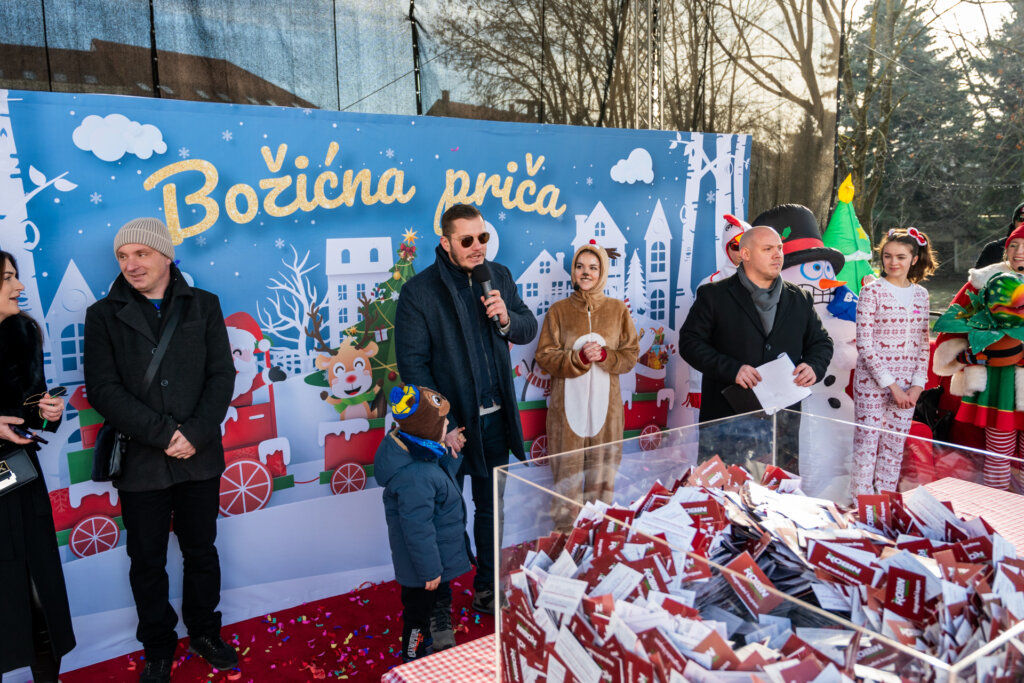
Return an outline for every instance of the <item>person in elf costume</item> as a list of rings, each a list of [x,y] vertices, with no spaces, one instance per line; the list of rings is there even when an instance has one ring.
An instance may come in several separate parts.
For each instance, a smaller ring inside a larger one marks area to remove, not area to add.
[[[578,248],[573,258],[571,272],[574,293],[551,306],[544,320],[535,357],[538,364],[552,376],[546,425],[549,454],[573,453],[552,458],[551,463],[555,487],[560,494],[577,503],[598,500],[611,503],[616,473],[621,459],[621,444],[610,444],[623,438],[624,417],[619,385],[619,375],[630,371],[637,362],[639,346],[637,331],[625,303],[602,294],[609,272],[609,255],[593,241]],[[557,528],[570,527],[580,507],[556,499],[553,512]]]
[[[939,333],[933,359],[933,371],[940,376],[951,376],[950,392],[963,397],[955,419],[983,428],[985,432],[985,449],[996,455],[985,459],[984,480],[986,485],[1003,489],[1008,488],[1011,476],[1011,459],[1024,456],[1024,346],[1021,342],[1024,337],[1024,232],[1023,225],[1011,232],[1005,243],[1003,261],[970,271],[968,281],[955,297],[949,310],[937,320],[934,329]],[[1014,466],[1014,475],[1020,481],[1023,473]]]

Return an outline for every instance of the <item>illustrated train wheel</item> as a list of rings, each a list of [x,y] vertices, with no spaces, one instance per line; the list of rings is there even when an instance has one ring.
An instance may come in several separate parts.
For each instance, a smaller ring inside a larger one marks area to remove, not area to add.
[[[548,455],[547,448],[547,440],[546,435],[539,435],[532,443],[530,449],[530,459],[544,458]]]
[[[662,433],[659,427],[655,424],[649,424],[643,428],[640,434],[639,439],[640,448],[644,451],[654,450],[660,446],[662,441]]]
[[[220,513],[225,516],[234,516],[257,510],[265,507],[270,498],[273,487],[269,471],[261,462],[242,459],[230,463],[221,477],[219,499]]]
[[[332,493],[336,495],[351,492],[362,490],[365,486],[366,482],[366,473],[362,466],[355,463],[343,463],[332,474],[330,484]]]
[[[108,550],[116,546],[121,532],[113,519],[102,515],[93,515],[82,520],[73,527],[68,542],[70,550],[76,557],[83,558]]]

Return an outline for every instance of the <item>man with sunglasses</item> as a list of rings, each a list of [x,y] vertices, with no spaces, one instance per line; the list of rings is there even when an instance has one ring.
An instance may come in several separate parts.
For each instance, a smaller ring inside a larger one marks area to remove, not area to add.
[[[509,452],[524,461],[523,436],[514,389],[509,344],[528,344],[537,334],[537,320],[520,298],[513,277],[506,267],[489,261],[490,288],[487,292],[470,276],[473,269],[485,263],[488,237],[482,215],[474,205],[455,204],[441,218],[442,233],[434,264],[412,278],[402,289],[396,313],[395,338],[398,370],[404,384],[430,387],[450,399],[450,426],[444,442],[462,459],[459,478],[469,475],[475,509],[473,529],[478,563],[474,584],[474,608],[480,612],[494,613],[493,467],[509,464]],[[448,605],[435,605],[435,613],[441,620]]]

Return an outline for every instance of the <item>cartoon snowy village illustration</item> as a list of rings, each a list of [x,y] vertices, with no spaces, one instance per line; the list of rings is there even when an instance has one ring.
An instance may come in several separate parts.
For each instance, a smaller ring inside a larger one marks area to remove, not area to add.
[[[320,496],[342,495],[373,486],[373,453],[391,425],[383,397],[399,382],[394,345],[394,319],[403,284],[433,261],[434,234],[428,229],[406,228],[400,237],[326,235],[315,249],[280,244],[274,269],[263,269],[244,310],[224,310],[237,371],[234,397],[221,429],[227,465],[221,481],[220,510],[225,519]],[[511,267],[521,298],[541,322],[552,304],[572,293],[568,260],[579,245],[592,241],[621,255],[611,261],[606,294],[626,301],[641,338],[639,361],[634,370],[620,378],[626,437],[638,437],[643,450],[658,448],[664,430],[695,420],[686,398],[697,391],[677,350],[677,331],[692,303],[697,281],[725,264],[723,214],[744,215],[744,174],[749,138],[693,134],[684,139],[665,137],[666,153],[685,155],[687,168],[679,212],[666,213],[664,199],[652,194],[642,214],[614,215],[600,198],[591,201],[589,210],[570,212],[563,225],[572,227],[571,238],[559,245],[545,244],[520,265],[503,260],[494,238],[488,257]],[[68,260],[48,303],[41,298],[36,260],[42,230],[30,219],[29,204],[75,191],[77,179],[58,169],[38,168],[19,160],[10,110],[18,101],[0,89],[0,245],[16,257],[25,289],[22,308],[44,325],[47,380],[68,387],[68,413],[42,460],[64,559],[85,558],[124,544],[116,488],[90,480],[91,454],[103,418],[88,404],[82,364],[85,311],[107,284],[91,286],[74,258]],[[545,419],[551,379],[533,362],[537,340],[511,349],[526,449],[534,459],[546,455]],[[714,214],[714,262],[693,266],[698,217]],[[819,398],[826,410],[853,413],[840,381]],[[849,374],[850,356],[837,353],[835,375]],[[644,157],[649,171],[651,155],[640,147],[629,158]],[[711,157],[704,147],[714,137],[719,151]],[[849,327],[837,326],[836,333],[852,338]],[[498,236],[497,221],[486,226]]]

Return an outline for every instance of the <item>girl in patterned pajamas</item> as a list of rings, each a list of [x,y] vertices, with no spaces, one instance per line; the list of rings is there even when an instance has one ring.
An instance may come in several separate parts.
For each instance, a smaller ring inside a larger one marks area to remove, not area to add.
[[[856,428],[850,490],[853,496],[896,490],[902,461],[904,444],[916,402],[926,382],[929,356],[928,292],[918,284],[935,270],[936,264],[927,236],[915,228],[889,230],[881,245],[882,277],[863,287],[859,296],[856,319],[856,341],[858,356],[853,385]]]

